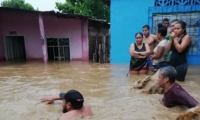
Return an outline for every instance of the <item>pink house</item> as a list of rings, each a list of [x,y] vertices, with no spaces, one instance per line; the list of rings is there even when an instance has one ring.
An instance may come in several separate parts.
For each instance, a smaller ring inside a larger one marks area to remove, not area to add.
[[[109,26],[106,22],[92,19],[82,15],[66,14],[56,13],[53,11],[47,12],[33,11],[21,10],[17,9],[5,8],[1,7],[0,10],[0,60],[44,60],[45,64],[49,60],[72,60],[89,61],[89,48],[93,48],[95,47],[89,44],[90,38],[97,36],[103,37],[108,36]],[[89,30],[93,28],[93,31]]]

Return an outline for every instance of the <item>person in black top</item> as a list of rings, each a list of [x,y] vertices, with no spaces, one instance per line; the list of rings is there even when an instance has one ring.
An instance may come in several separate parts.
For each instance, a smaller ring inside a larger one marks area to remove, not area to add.
[[[182,21],[177,21],[174,27],[174,33],[171,34],[171,39],[167,47],[167,51],[169,52],[171,50],[173,52],[170,59],[169,64],[169,65],[174,67],[176,70],[177,71],[176,80],[181,81],[185,81],[185,77],[187,72],[188,67],[187,60],[187,55],[191,41],[190,38],[190,36],[186,34],[186,23]]]
[[[150,53],[150,49],[148,44],[144,43],[143,42],[143,34],[140,32],[139,32],[135,34],[136,42],[131,44],[130,49],[131,60],[130,61],[130,73],[135,74],[146,74],[148,72],[147,57]]]

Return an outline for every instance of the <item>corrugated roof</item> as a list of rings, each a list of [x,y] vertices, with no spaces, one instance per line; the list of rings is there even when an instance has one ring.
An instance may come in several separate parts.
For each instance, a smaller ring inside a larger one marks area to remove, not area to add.
[[[36,13],[38,14],[39,13],[51,15],[53,15],[57,17],[66,18],[82,19],[86,19],[94,21],[103,23],[108,25],[110,24],[106,22],[106,20],[99,19],[95,19],[90,17],[78,14],[72,14],[64,13],[56,12],[52,10],[53,11],[35,11],[20,9],[12,8],[4,7],[0,7],[0,11],[13,11],[17,12],[15,11],[21,12]]]

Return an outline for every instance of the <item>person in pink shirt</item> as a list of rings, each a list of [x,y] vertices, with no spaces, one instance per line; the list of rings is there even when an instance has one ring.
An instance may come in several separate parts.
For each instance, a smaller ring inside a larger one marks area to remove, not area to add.
[[[46,102],[50,104],[54,102],[56,100],[63,100],[62,106],[63,108],[63,114],[57,119],[60,120],[74,120],[76,117],[81,116],[79,117],[86,116],[93,116],[93,113],[89,105],[85,102],[83,97],[81,93],[76,90],[71,90],[66,93],[60,93],[59,96],[52,96],[46,97],[41,99],[41,102]]]
[[[158,83],[160,87],[164,88],[164,95],[162,101],[165,106],[169,108],[177,105],[181,105],[185,106],[189,108],[195,107],[195,106],[199,105],[199,102],[198,102],[182,88],[179,84],[175,82],[175,80],[177,73],[174,67],[170,66],[168,66],[160,69],[158,77]]]

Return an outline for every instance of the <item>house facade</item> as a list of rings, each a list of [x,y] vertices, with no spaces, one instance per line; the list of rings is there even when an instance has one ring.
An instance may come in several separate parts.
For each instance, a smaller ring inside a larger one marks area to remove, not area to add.
[[[0,11],[0,60],[42,60],[46,63],[48,61],[55,61],[59,60],[66,61],[76,60],[83,61],[88,61],[89,59],[89,25],[90,22],[94,22],[98,25],[98,29],[105,29],[105,32],[100,35],[105,37],[110,26],[106,22],[98,21],[81,15],[67,14],[56,13],[53,11],[44,12],[36,11],[18,10],[20,9],[2,8],[1,6]]]

